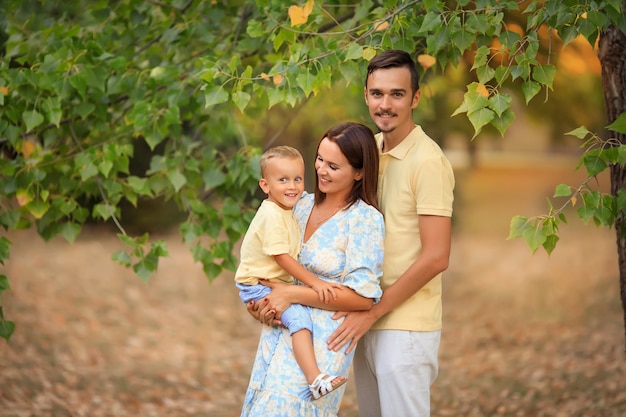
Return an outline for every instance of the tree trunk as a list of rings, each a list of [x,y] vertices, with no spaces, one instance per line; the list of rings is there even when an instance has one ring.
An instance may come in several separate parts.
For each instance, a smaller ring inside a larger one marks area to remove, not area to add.
[[[613,25],[600,35],[598,54],[602,68],[602,78],[608,125],[616,120],[618,116],[626,111],[626,35]],[[626,347],[626,219],[623,213],[618,217],[615,225],[617,240],[617,245],[619,268],[620,292],[624,318],[625,345]],[[610,167],[611,189],[612,195],[616,196],[619,190],[626,188],[626,167],[617,164]],[[611,137],[618,139],[621,144],[626,144],[626,135],[615,132],[610,132]],[[626,0],[622,4],[622,10],[626,10]]]

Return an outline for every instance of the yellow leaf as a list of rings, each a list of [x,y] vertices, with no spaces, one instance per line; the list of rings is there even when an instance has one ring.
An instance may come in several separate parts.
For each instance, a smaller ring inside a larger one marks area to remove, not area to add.
[[[389,25],[388,21],[382,21],[384,22],[377,21],[379,22],[375,22],[374,26],[374,30],[377,31],[382,31],[388,28],[389,26]]]
[[[489,93],[485,85],[480,83],[477,84],[476,92],[484,96],[485,97],[489,97]]]
[[[24,157],[24,158],[28,158],[32,153],[35,150],[36,146],[33,142],[26,140],[25,142],[24,140],[22,147],[21,152]]]
[[[270,78],[267,74],[263,72],[263,73],[260,74],[261,78],[266,81],[269,81],[270,79]]]
[[[16,199],[19,205],[23,207],[32,201],[32,197],[28,191],[26,190],[21,189],[16,191]]]
[[[370,61],[375,55],[376,57],[376,51],[375,49],[370,47],[366,47],[363,51],[363,57],[366,61]]]
[[[8,94],[8,88],[5,86],[0,86],[0,93],[5,96],[9,95]]]
[[[306,23],[311,12],[314,4],[314,0],[308,0],[306,4],[302,7],[295,5],[290,6],[288,10],[288,14],[291,22],[291,27]]]
[[[307,0],[307,2],[303,8],[305,15],[306,16],[308,17],[312,11],[315,1],[313,0]]]
[[[422,54],[418,56],[418,63],[426,70],[432,66],[436,63],[436,58],[430,55],[426,54]]]
[[[283,79],[282,75],[278,74],[273,76],[273,81],[274,85],[277,85],[281,83]]]
[[[570,200],[572,204],[572,206],[575,206],[577,201],[577,199],[575,196],[570,199]]]

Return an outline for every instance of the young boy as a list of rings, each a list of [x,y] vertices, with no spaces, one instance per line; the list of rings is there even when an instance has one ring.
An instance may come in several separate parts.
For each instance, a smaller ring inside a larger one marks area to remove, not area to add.
[[[340,285],[326,282],[305,269],[296,259],[300,250],[302,239],[292,210],[304,191],[304,161],[299,151],[289,146],[276,146],[266,151],[261,158],[261,178],[259,182],[260,187],[268,197],[263,201],[251,223],[241,244],[240,263],[235,275],[236,284],[240,291],[240,296],[245,305],[251,301],[260,301],[271,292],[270,288],[259,283],[259,279],[293,284],[295,278],[314,289],[318,293],[320,301],[327,302],[336,297],[335,288],[340,289]],[[346,382],[346,378],[342,376],[330,376],[321,372],[317,365],[311,337],[312,323],[307,308],[301,305],[293,304],[283,312],[280,318],[283,325],[289,329],[296,361],[305,375],[313,398],[317,399],[331,392]]]

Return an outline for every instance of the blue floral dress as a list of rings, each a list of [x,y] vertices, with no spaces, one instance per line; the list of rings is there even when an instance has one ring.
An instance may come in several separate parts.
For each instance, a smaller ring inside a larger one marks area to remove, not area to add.
[[[372,298],[377,302],[383,293],[378,283],[382,274],[384,223],[382,215],[374,208],[359,200],[348,209],[337,213],[317,229],[303,245],[298,260],[304,267],[324,280],[339,282],[365,297]],[[304,375],[295,360],[288,330],[264,325],[241,415],[247,417],[333,417],[337,415],[345,389],[345,385],[320,399],[313,401]],[[346,355],[345,351],[333,352],[327,349],[327,339],[341,322],[332,318],[333,312],[309,307],[313,325],[313,340],[316,357],[320,370],[328,374],[348,376],[354,352]],[[302,236],[313,205],[313,194],[305,194],[293,210]]]

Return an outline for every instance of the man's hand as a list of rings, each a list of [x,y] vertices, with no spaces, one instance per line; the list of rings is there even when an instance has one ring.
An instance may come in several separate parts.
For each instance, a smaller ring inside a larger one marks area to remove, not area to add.
[[[373,316],[370,311],[357,311],[353,312],[337,312],[333,315],[333,319],[336,320],[345,317],[344,321],[341,324],[330,336],[327,342],[328,349],[336,352],[340,350],[344,345],[349,344],[346,350],[346,354],[350,353],[356,346],[361,337],[369,330],[376,320]]]

